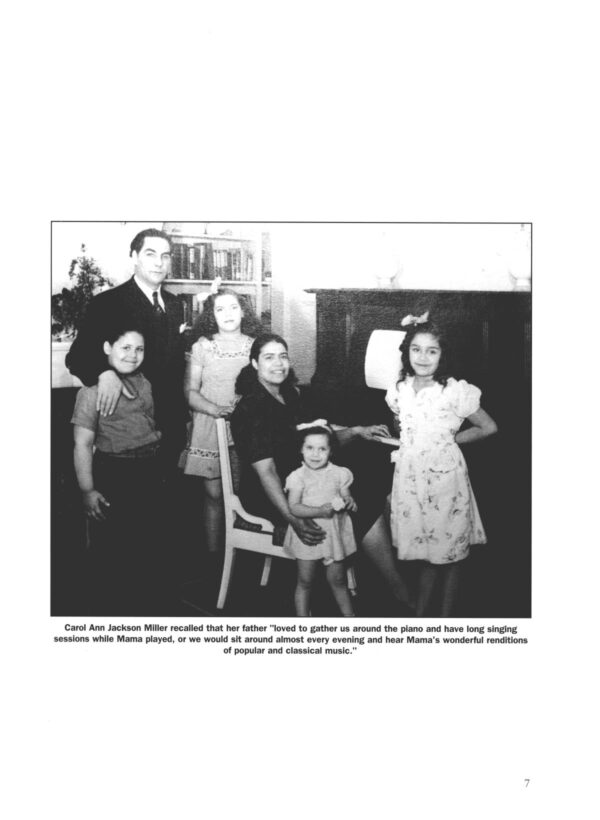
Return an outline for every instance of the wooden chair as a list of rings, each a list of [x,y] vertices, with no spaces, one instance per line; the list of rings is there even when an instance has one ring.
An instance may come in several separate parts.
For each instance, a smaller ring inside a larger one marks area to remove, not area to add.
[[[264,587],[268,582],[273,557],[290,559],[282,547],[273,545],[274,524],[266,519],[249,514],[244,509],[235,491],[229,455],[229,448],[226,424],[225,419],[216,419],[216,425],[218,441],[225,516],[225,555],[221,583],[216,607],[221,610],[225,605],[237,550],[244,550],[266,555],[260,583]],[[348,586],[352,594],[356,594],[356,583],[353,569],[348,567]],[[240,525],[251,525],[241,529]]]

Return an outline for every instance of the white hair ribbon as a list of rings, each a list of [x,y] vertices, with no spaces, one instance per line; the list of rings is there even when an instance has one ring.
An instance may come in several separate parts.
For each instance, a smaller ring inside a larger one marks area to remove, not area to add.
[[[327,420],[321,419],[316,420],[308,423],[303,423],[296,425],[296,430],[299,431],[310,428],[315,427],[323,427],[330,430]]]
[[[427,311],[418,317],[412,315],[408,315],[402,319],[401,324],[402,328],[409,325],[416,325],[424,323],[428,321],[429,315],[429,311]]]

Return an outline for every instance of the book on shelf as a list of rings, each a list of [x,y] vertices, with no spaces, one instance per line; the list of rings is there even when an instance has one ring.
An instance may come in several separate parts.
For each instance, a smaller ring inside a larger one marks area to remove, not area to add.
[[[190,247],[191,279],[202,280],[204,277],[204,270],[206,263],[206,245],[202,243],[198,243]]]
[[[197,303],[193,294],[179,294],[178,297],[183,306],[184,323],[192,326],[197,315]]]
[[[231,252],[231,265],[232,279],[235,281],[240,281],[242,278],[242,253],[241,249],[236,249]]]
[[[189,279],[189,265],[188,246],[178,243],[174,243],[172,249],[172,269],[170,278],[179,279]]]
[[[225,260],[226,252],[221,249],[217,249],[214,251],[215,271],[215,276],[219,277],[223,280],[227,279],[225,267]]]
[[[235,252],[225,249],[214,249],[213,253],[215,276],[219,276],[224,281],[231,281],[233,278],[233,264],[232,259]]]
[[[215,278],[215,265],[213,245],[210,243],[205,244],[205,260],[202,279],[211,280]]]
[[[245,242],[241,245],[223,247],[224,242],[192,241],[187,242],[179,240],[173,243],[172,254],[172,269],[169,279],[209,281],[219,276],[223,282],[252,282],[254,278],[254,269],[255,261],[251,246]]]

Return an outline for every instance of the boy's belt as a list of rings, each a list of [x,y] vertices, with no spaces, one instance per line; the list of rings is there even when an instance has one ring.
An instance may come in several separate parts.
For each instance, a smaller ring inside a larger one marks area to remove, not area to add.
[[[104,457],[115,458],[135,459],[152,457],[156,455],[159,449],[159,442],[152,442],[152,443],[130,450],[114,453],[108,453],[97,450],[97,454]]]

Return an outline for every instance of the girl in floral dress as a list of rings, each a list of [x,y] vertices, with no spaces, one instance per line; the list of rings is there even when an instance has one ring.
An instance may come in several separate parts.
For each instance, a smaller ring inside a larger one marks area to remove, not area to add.
[[[436,580],[440,576],[442,587],[440,615],[451,615],[456,595],[460,562],[469,554],[470,544],[486,544],[486,537],[471,486],[465,461],[459,446],[488,437],[497,431],[496,423],[480,406],[481,390],[463,380],[457,381],[448,374],[447,345],[443,332],[424,315],[418,318],[408,316],[401,322],[407,331],[400,347],[402,354],[402,371],[400,379],[387,393],[386,400],[400,423],[400,448],[392,457],[396,463],[391,499],[391,519],[392,541],[401,560],[422,560],[426,562],[420,576],[416,614],[425,615]],[[465,418],[470,422],[470,427],[460,430]]]
[[[182,455],[180,463],[185,474],[202,477],[204,486],[203,525],[208,553],[216,553],[221,549],[223,529],[223,500],[216,425],[216,419],[229,417],[235,405],[235,382],[240,371],[249,361],[249,354],[253,339],[260,331],[260,323],[245,298],[233,290],[216,286],[206,300],[196,330],[200,336],[186,358],[185,394],[192,416],[188,444]]]

